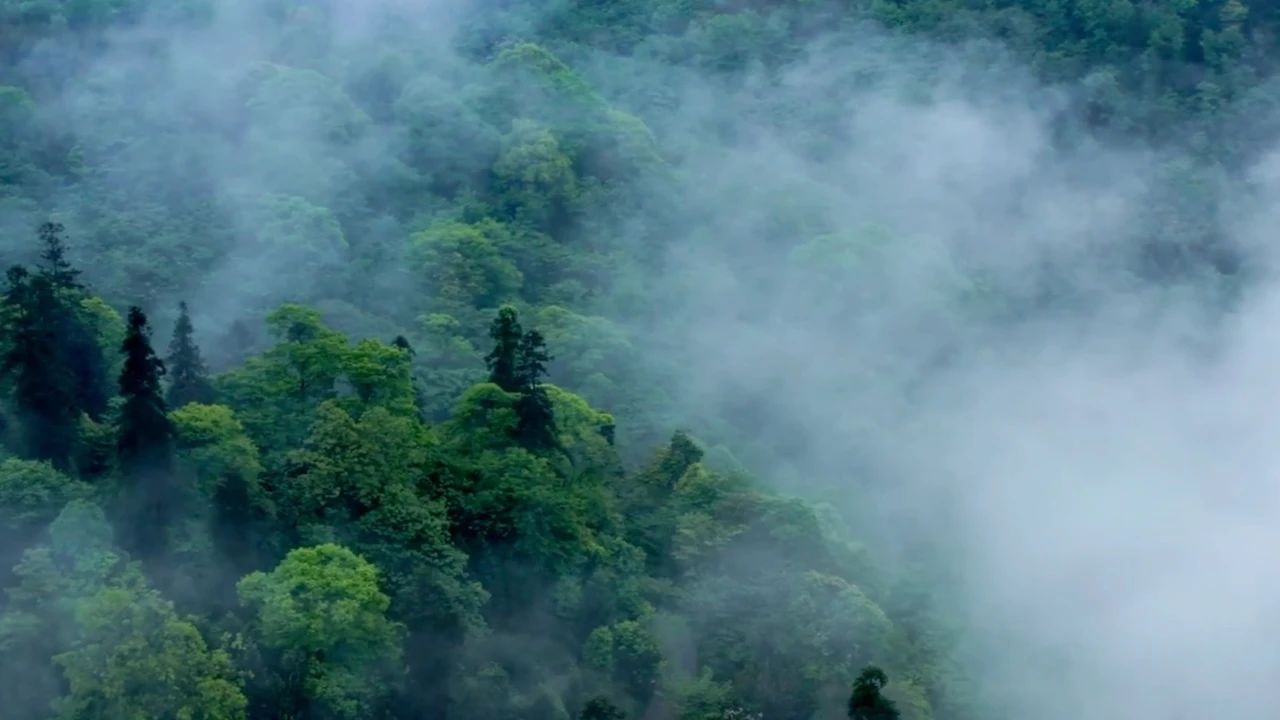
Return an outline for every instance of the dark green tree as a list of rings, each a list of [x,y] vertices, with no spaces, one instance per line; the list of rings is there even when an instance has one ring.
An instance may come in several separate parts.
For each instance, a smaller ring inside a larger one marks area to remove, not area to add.
[[[533,448],[548,448],[555,446],[555,420],[551,401],[540,381],[546,372],[546,365],[552,359],[546,348],[542,335],[537,330],[530,330],[522,337],[516,360],[516,376],[520,394],[515,407],[518,418],[517,435],[522,442]]]
[[[25,268],[15,267],[8,270],[6,300],[8,344],[3,363],[3,374],[11,383],[19,431],[17,441],[21,452],[28,457],[47,460],[63,470],[69,466],[78,435],[79,417],[74,376],[62,361],[63,354],[55,320],[60,313],[57,293],[48,276],[41,274],[32,275]]]
[[[578,716],[578,720],[624,720],[626,715],[604,696],[597,696],[587,701]]]
[[[125,359],[119,382],[120,394],[124,401],[121,411],[117,450],[121,470],[127,474],[146,468],[168,466],[172,450],[172,429],[161,387],[161,379],[166,373],[165,365],[155,353],[150,342],[150,330],[146,316],[139,307],[130,307],[127,333],[121,349]]]
[[[553,358],[546,349],[545,338],[536,330],[530,330],[524,334],[521,340],[516,360],[516,379],[520,390],[524,391],[538,386],[547,372],[547,365]]]
[[[37,233],[42,246],[41,257],[44,264],[44,271],[56,287],[81,289],[78,279],[80,271],[74,268],[66,258],[66,244],[64,238],[65,227],[61,223],[45,222],[39,226]]]
[[[170,344],[167,365],[170,383],[166,398],[168,408],[178,408],[193,402],[208,404],[214,402],[214,392],[207,376],[207,370],[193,336],[193,328],[186,302],[179,302],[179,314]]]
[[[78,302],[84,297],[84,288],[78,279],[80,271],[72,266],[66,257],[65,227],[58,223],[46,222],[39,227],[38,234],[42,246],[40,276],[46,279],[56,301],[49,308],[50,312],[43,320],[55,333],[59,339],[59,364],[69,372],[73,378],[77,408],[96,420],[106,411],[110,394],[107,375],[107,363],[95,334],[84,317]]]
[[[415,370],[411,370],[412,374],[411,379],[414,401],[415,405],[421,417],[423,409],[427,407],[428,399],[418,374]],[[417,355],[417,353],[407,339],[402,335],[397,335],[393,340],[391,345],[405,352],[408,356],[412,364]]]
[[[511,306],[503,306],[492,322],[488,333],[494,341],[494,348],[486,357],[487,366],[490,372],[490,381],[509,393],[521,390],[519,370],[521,345],[523,340],[523,334],[516,309]]]
[[[117,463],[127,486],[121,498],[121,538],[131,552],[144,557],[165,547],[165,535],[172,520],[177,499],[173,479],[173,427],[167,414],[161,386],[165,366],[152,349],[147,318],[140,308],[130,307],[127,333],[121,347],[125,358],[119,381],[120,392],[123,402],[120,412],[117,440]]]
[[[887,675],[877,666],[871,665],[864,668],[854,683],[848,709],[848,717],[852,720],[898,720],[899,714],[894,703],[882,695],[881,691],[888,683]]]

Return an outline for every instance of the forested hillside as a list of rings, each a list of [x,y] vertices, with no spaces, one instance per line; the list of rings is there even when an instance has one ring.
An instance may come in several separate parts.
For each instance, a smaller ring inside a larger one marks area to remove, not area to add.
[[[1280,6],[1261,0],[791,0],[784,2],[517,0],[0,0],[0,256],[7,268],[0,339],[0,717],[18,720],[409,720],[809,720],[1012,720],[1034,705],[1044,720],[1090,715],[1089,706],[1022,698],[1070,663],[1012,633],[1036,614],[1019,604],[972,603],[995,563],[961,538],[980,505],[988,542],[1020,512],[974,470],[1023,463],[1026,444],[961,454],[948,433],[989,426],[956,410],[995,385],[1028,403],[1041,383],[1026,368],[1046,327],[1065,328],[1063,347],[1095,340],[1123,314],[1126,328],[1207,325],[1238,310],[1260,273],[1256,224],[1272,176],[1258,170],[1280,131]],[[1104,718],[1126,694],[1105,687]]]

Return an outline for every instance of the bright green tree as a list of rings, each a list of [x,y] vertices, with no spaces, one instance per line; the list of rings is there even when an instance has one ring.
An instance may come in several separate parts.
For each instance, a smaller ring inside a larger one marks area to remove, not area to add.
[[[272,717],[302,717],[341,720],[359,720],[383,716],[402,679],[401,647],[403,628],[386,617],[391,600],[379,589],[379,574],[375,567],[351,551],[337,545],[329,544],[292,550],[280,564],[269,573],[256,572],[239,581],[238,589],[243,603],[253,615],[250,637],[261,648],[266,662],[256,680],[255,703]]]
[[[244,720],[248,703],[234,674],[228,654],[220,650],[210,650],[195,626],[177,617],[171,604],[149,589],[116,587],[103,590],[82,602],[75,611],[78,638],[73,648],[54,657],[65,674],[69,693],[57,703],[58,717],[67,720]]]

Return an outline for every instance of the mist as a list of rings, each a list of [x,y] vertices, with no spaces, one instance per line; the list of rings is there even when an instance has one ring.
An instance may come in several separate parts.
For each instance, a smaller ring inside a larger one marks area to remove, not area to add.
[[[1270,237],[1275,187],[1270,156],[1213,189],[1212,206],[1229,217],[1222,230],[1241,258],[1230,292],[1209,276],[1145,278],[1131,251],[1137,239],[1170,231],[1151,211],[1172,172],[1195,161],[1133,142],[1122,144],[1054,124],[1070,89],[1039,87],[1007,62],[986,65],[965,53],[891,42],[868,30],[866,49],[822,51],[783,79],[784,96],[804,98],[840,121],[820,160],[804,157],[787,138],[745,123],[735,129],[755,138],[748,146],[694,153],[695,203],[712,209],[710,241],[676,247],[672,264],[686,267],[690,280],[673,302],[691,320],[680,341],[683,387],[703,408],[732,399],[752,409],[737,421],[773,448],[781,435],[796,441],[768,458],[763,476],[795,491],[826,499],[900,547],[928,544],[956,583],[946,589],[967,620],[966,641],[985,695],[1007,718],[1265,716],[1280,698],[1268,685],[1280,658],[1271,641],[1280,620],[1280,577],[1267,569],[1266,550],[1280,542],[1276,447],[1277,288]],[[791,263],[759,229],[777,216],[793,183],[809,183],[816,224],[832,233],[864,234],[860,268],[832,279],[832,268]],[[964,301],[965,278],[978,275],[1003,299],[999,311]],[[883,77],[841,97],[835,77],[872,64]],[[911,56],[943,56],[936,78],[910,77]]]
[[[1280,284],[1270,237],[1280,210],[1280,144],[1231,169],[1204,158],[1193,138],[1158,144],[1098,131],[1079,120],[1079,107],[1094,99],[1089,84],[1046,85],[999,43],[941,44],[867,23],[808,41],[783,70],[746,66],[729,79],[659,60],[661,48],[625,55],[567,47],[559,57],[616,110],[642,120],[661,149],[662,169],[636,177],[634,203],[595,198],[574,209],[582,229],[569,251],[643,263],[637,275],[605,272],[581,315],[607,319],[626,337],[626,360],[610,361],[621,377],[658,386],[667,409],[643,427],[626,427],[629,395],[597,388],[569,368],[556,381],[620,416],[620,436],[638,445],[686,426],[713,448],[710,460],[745,469],[770,488],[830,504],[892,564],[925,553],[949,605],[964,621],[964,657],[996,719],[1262,717],[1277,704],[1280,574],[1267,570],[1266,551],[1280,542],[1280,448],[1269,435],[1280,422]],[[285,301],[315,303],[335,326],[359,337],[410,334],[429,351],[409,237],[452,215],[445,200],[401,214],[380,200],[423,187],[451,187],[500,153],[499,132],[470,122],[462,101],[497,85],[475,47],[531,38],[555,5],[476,31],[483,8],[463,4],[349,0],[283,48],[258,3],[212,2],[215,20],[196,29],[167,11],[107,37],[89,71],[53,82],[41,125],[78,139],[79,153],[115,157],[104,173],[52,189],[39,203],[5,199],[0,227],[21,227],[48,207],[66,217],[89,281],[119,299],[140,295],[160,312],[188,298],[206,340]],[[323,75],[354,61],[369,63],[368,86],[339,88]],[[384,40],[415,35],[415,57],[379,58]],[[132,250],[156,233],[180,239],[159,256]],[[25,260],[26,239],[7,232],[3,259]],[[188,209],[176,226],[147,204]],[[61,75],[58,58],[36,53],[28,60]],[[127,219],[94,224],[106,207]]]

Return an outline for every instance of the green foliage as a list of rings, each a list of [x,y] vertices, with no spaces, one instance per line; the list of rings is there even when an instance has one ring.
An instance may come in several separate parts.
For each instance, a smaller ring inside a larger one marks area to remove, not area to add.
[[[521,357],[521,343],[523,339],[523,331],[518,319],[517,311],[512,306],[504,306],[490,325],[489,334],[494,343],[494,348],[486,358],[490,373],[489,381],[507,392],[517,392],[523,387],[518,372]]]
[[[53,658],[76,647],[81,635],[76,613],[98,593],[109,588],[140,589],[144,581],[136,567],[130,567],[113,545],[111,528],[100,507],[87,501],[78,500],[70,502],[49,527],[47,543],[28,549],[13,569],[14,583],[7,589],[8,600],[0,614],[0,697],[17,716],[49,717],[53,704],[65,691],[65,681]]]
[[[566,215],[570,213],[578,192],[571,159],[564,153],[554,135],[547,129],[531,122],[519,121],[504,140],[502,152],[493,166],[494,189],[504,213],[518,222],[553,231],[568,221]]]
[[[67,326],[71,312],[65,303],[65,293],[46,269],[32,275],[20,266],[8,271],[8,289],[5,297],[7,346],[3,366],[4,373],[13,386],[13,403],[18,415],[20,434],[17,444],[21,452],[31,457],[50,461],[63,468],[69,467],[72,452],[77,439],[81,402],[75,366],[68,362],[66,345],[58,330]]]
[[[254,614],[250,637],[274,660],[256,680],[262,703],[274,708],[273,714],[286,717],[307,709],[317,717],[356,720],[380,715],[400,681],[402,627],[385,617],[391,601],[379,588],[377,568],[341,546],[329,544],[293,550],[271,573],[253,573],[237,585],[243,602]]]
[[[1241,176],[1273,144],[1276,7],[1247,0],[1154,1],[868,0],[779,3],[684,0],[470,4],[445,21],[408,3],[310,3],[293,0],[0,0],[0,235],[21,238],[45,216],[32,249],[14,241],[0,328],[4,449],[0,469],[0,706],[20,717],[569,719],[669,715],[689,720],[811,717],[854,684],[853,717],[976,718],[943,579],[893,563],[844,534],[849,522],[761,488],[742,469],[777,468],[779,486],[816,440],[775,421],[793,386],[762,390],[736,368],[703,394],[686,365],[736,320],[818,323],[864,342],[857,319],[927,284],[928,327],[1029,317],[1040,282],[1016,292],[888,221],[872,201],[845,203],[840,148],[867,141],[849,132],[868,86],[914,103],[967,58],[1007,53],[1076,101],[1042,111],[1054,143],[1085,138],[1107,148],[1137,138],[1164,164],[1133,205],[1142,207],[1113,262],[1141,277],[1230,284],[1235,202],[1217,200],[1220,178]],[[184,305],[176,315],[165,389],[141,310],[122,320],[117,307],[157,307],[181,296],[199,300],[203,353]],[[831,375],[797,382],[881,391],[881,377],[849,361]],[[747,302],[698,315],[682,302],[747,287]],[[138,559],[163,551],[170,561],[131,565],[94,502],[108,502],[124,546]],[[765,158],[758,166],[707,164],[719,154]],[[863,476],[841,484],[852,508],[861,505]],[[887,62],[877,43],[909,49]],[[904,263],[924,278],[900,283]]]
[[[444,311],[462,313],[469,318],[471,311],[493,308],[516,297],[523,282],[523,277],[512,261],[500,252],[508,231],[503,225],[492,220],[474,224],[451,222],[438,224],[412,236],[410,240],[412,257],[419,263],[421,280],[433,298],[433,305]]]
[[[4,544],[21,543],[14,535],[20,537],[33,529],[42,528],[52,521],[69,501],[89,498],[90,486],[60,472],[47,462],[8,458],[0,462],[0,529],[10,540]]]
[[[223,650],[209,650],[195,625],[177,618],[171,606],[153,591],[127,588],[106,588],[77,606],[75,615],[79,638],[74,648],[53,658],[62,669],[70,691],[57,703],[58,717],[67,719],[114,718],[193,720],[244,720],[248,703],[234,674],[229,657]]]
[[[465,556],[451,545],[445,507],[416,493],[416,482],[427,473],[424,430],[411,418],[397,417],[378,407],[355,420],[334,402],[321,407],[303,450],[292,455],[289,482],[274,492],[274,504],[302,542],[318,542],[328,538],[340,538],[381,568],[383,580],[394,601],[398,616],[415,620],[415,627],[429,627],[438,632],[462,632],[478,623],[478,608],[484,601],[484,592],[464,575]]]
[[[120,394],[123,399],[119,421],[118,456],[121,471],[128,475],[134,475],[153,470],[167,471],[171,452],[172,426],[168,418],[160,382],[166,371],[164,364],[156,355],[150,343],[150,329],[146,317],[138,307],[132,307],[129,312],[127,333],[120,349],[125,358],[119,381]]]
[[[179,466],[184,474],[191,477],[209,512],[206,518],[217,553],[229,564],[231,571],[242,571],[252,566],[268,544],[267,529],[264,524],[274,516],[274,507],[261,483],[262,468],[258,449],[230,408],[218,405],[205,405],[192,402],[171,413]],[[219,592],[211,587],[208,592]],[[224,585],[220,592],[227,593]]]
[[[151,348],[147,318],[138,307],[132,307],[129,312],[127,333],[120,349],[125,358],[119,381],[122,401],[117,428],[117,466],[123,477],[123,490],[117,499],[116,518],[123,544],[131,553],[150,559],[164,554],[173,544],[172,529],[181,519],[184,490],[173,479],[173,426],[167,414],[161,384],[166,367]]]
[[[193,337],[194,331],[186,303],[179,303],[179,314],[170,344],[167,365],[170,382],[166,396],[167,405],[172,408],[179,408],[189,403],[209,403],[213,401],[213,390],[208,380],[206,367]]]
[[[404,350],[367,339],[352,348],[344,336],[324,325],[318,313],[306,307],[286,304],[268,316],[268,324],[278,344],[217,381],[221,395],[237,413],[253,440],[267,453],[279,453],[298,446],[304,438],[314,412],[323,401],[342,398],[348,408],[381,407],[399,415],[415,415],[415,395],[408,355]],[[344,394],[343,384],[352,391]]]
[[[878,667],[872,665],[864,668],[853,684],[853,691],[849,701],[848,716],[853,720],[897,720],[899,714],[894,703],[882,695],[882,691],[888,683],[887,675]]]

